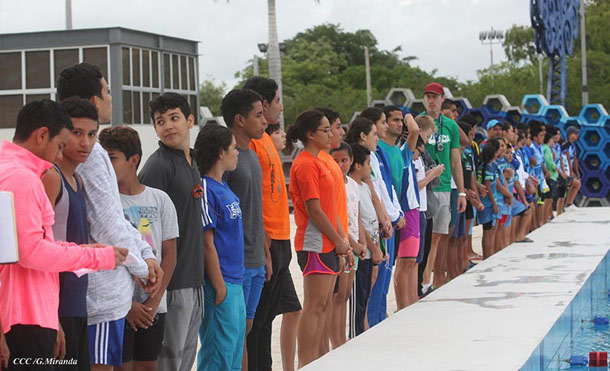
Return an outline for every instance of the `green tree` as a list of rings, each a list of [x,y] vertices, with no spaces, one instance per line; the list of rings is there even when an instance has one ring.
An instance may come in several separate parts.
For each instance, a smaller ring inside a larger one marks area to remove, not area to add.
[[[217,84],[213,79],[209,79],[203,81],[200,86],[199,92],[200,100],[200,105],[208,107],[214,116],[221,116],[220,108],[222,99],[227,90],[226,83],[221,83]]]

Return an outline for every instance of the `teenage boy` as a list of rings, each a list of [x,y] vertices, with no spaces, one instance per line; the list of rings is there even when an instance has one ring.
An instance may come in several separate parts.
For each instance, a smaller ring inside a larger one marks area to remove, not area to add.
[[[426,114],[435,120],[438,131],[432,136],[426,145],[426,149],[433,159],[439,164],[443,164],[446,168],[440,178],[440,184],[434,189],[434,193],[439,202],[439,211],[433,219],[433,230],[429,260],[428,269],[432,268],[435,270],[434,279],[435,286],[440,286],[446,282],[445,271],[445,258],[449,237],[449,226],[451,219],[450,197],[451,193],[451,180],[455,183],[458,194],[456,203],[457,213],[464,212],[466,207],[466,194],[464,190],[460,148],[460,131],[455,121],[441,114],[441,107],[445,97],[443,88],[441,84],[434,82],[426,86],[424,92],[424,102],[427,110]]]
[[[246,335],[251,330],[264,282],[269,280],[272,272],[266,270],[266,263],[271,259],[268,245],[264,241],[263,211],[262,196],[262,171],[256,153],[250,149],[250,143],[252,139],[262,139],[267,124],[263,114],[262,97],[254,91],[249,89],[240,89],[229,92],[223,99],[221,105],[221,111],[226,124],[232,131],[235,138],[239,154],[237,167],[234,171],[226,172],[224,177],[230,189],[236,194],[240,201],[244,233],[244,263],[245,267],[243,288],[246,307]],[[248,352],[247,347],[244,352],[243,368],[248,369],[248,353],[257,351],[253,349]]]
[[[95,242],[128,247],[134,262],[111,271],[97,272],[89,274],[87,296],[88,332],[90,356],[93,369],[109,369],[122,364],[122,353],[125,316],[129,313],[135,283],[132,276],[137,277],[136,281],[141,283],[140,278],[148,278],[147,289],[153,292],[157,290],[163,274],[151,248],[141,237],[138,231],[124,218],[115,173],[106,151],[96,142],[86,162],[78,166],[78,172],[82,179],[86,197],[90,239]],[[86,99],[95,105],[100,123],[110,123],[112,108],[112,100],[108,86],[99,68],[93,64],[82,63],[65,69],[61,72],[57,84],[57,97],[61,101],[74,96]],[[101,342],[97,336],[101,331],[106,332],[108,341]]]
[[[55,217],[53,228],[54,237],[59,240],[80,244],[88,244],[89,234],[89,227],[87,223],[87,210],[85,196],[82,181],[76,170],[77,166],[86,161],[96,141],[98,126],[98,115],[95,106],[87,100],[75,97],[64,100],[61,105],[71,119],[73,126],[61,156],[54,168],[46,172],[42,178],[48,198],[53,206]],[[88,275],[78,276],[71,272],[59,273],[60,286],[59,299],[59,320],[65,339],[65,359],[75,359],[78,364],[78,369],[88,370],[90,362],[87,333],[87,304],[86,299],[88,283]],[[73,369],[72,366],[56,365],[56,370]]]
[[[269,370],[272,366],[271,337],[273,321],[278,314],[282,314],[280,342],[282,361],[285,371],[293,368],[296,349],[296,335],[302,307],[296,292],[289,268],[292,257],[292,251],[290,239],[290,224],[287,187],[280,156],[274,145],[270,135],[266,131],[261,139],[252,139],[249,146],[257,155],[262,171],[262,191],[263,221],[265,232],[265,243],[269,248],[271,258],[266,261],[266,269],[271,272],[270,279],[265,282],[248,339],[248,348],[252,350],[248,355],[249,370]],[[261,77],[254,77],[247,80],[243,88],[252,90],[262,95],[263,116],[268,124],[277,124],[283,108],[279,99],[278,86],[274,80]]]
[[[0,320],[10,353],[8,370],[31,368],[18,365],[17,359],[50,359],[60,354],[53,354],[59,327],[58,314],[60,289],[58,272],[71,272],[85,268],[94,270],[113,269],[124,261],[127,256],[127,249],[97,245],[77,245],[73,243],[55,241],[52,228],[54,221],[53,207],[46,195],[41,176],[62,156],[61,151],[65,147],[73,127],[69,117],[58,103],[48,100],[27,103],[18,114],[13,142],[3,141],[0,147],[0,190],[13,193],[19,254],[18,263],[0,266]],[[54,370],[54,365],[42,365],[36,370]]]
[[[167,194],[161,190],[145,186],[138,181],[137,172],[142,153],[140,140],[137,131],[127,126],[116,126],[102,130],[99,136],[100,145],[107,151],[115,171],[125,217],[151,246],[164,273],[159,289],[152,295],[148,295],[139,286],[135,289],[131,309],[126,317],[123,347],[123,365],[120,370],[156,370],[158,357],[161,350],[167,309],[166,296],[166,289],[172,276],[176,263],[176,240],[179,234],[175,207]]]
[[[203,317],[204,305],[203,296],[204,268],[204,252],[201,198],[203,194],[200,174],[193,151],[190,147],[190,130],[194,125],[195,120],[185,97],[175,93],[166,93],[150,102],[150,111],[155,131],[159,140],[159,148],[150,156],[139,175],[139,181],[146,186],[159,189],[167,193],[174,205],[177,213],[180,237],[177,241],[177,257],[175,269],[167,288],[167,312],[165,322],[163,345],[159,358],[159,369],[163,370],[190,371],[196,356],[198,332]]]

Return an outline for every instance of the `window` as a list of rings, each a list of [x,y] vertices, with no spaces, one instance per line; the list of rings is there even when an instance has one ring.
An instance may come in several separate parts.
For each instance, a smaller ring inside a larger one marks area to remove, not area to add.
[[[130,91],[124,90],[123,93],[123,123],[126,124],[133,124],[132,111],[132,92]]]
[[[79,49],[68,49],[64,50],[54,50],[54,71],[55,81],[56,83],[60,73],[66,68],[74,65],[79,63]]]
[[[127,86],[131,85],[131,80],[130,59],[130,49],[123,46],[122,51],[122,81],[123,85],[127,85]]]
[[[140,56],[140,49],[132,48],[132,85],[135,86],[141,86],[140,79],[140,69],[141,65]]]
[[[172,68],[172,81],[171,88],[174,89],[180,89],[179,83],[180,83],[178,56],[178,55],[173,54],[175,55],[172,55],[172,64],[171,62]]]
[[[26,89],[42,89],[51,87],[50,80],[50,65],[49,61],[50,51],[34,51],[25,53],[26,63]]]
[[[2,71],[2,78],[0,78],[0,90],[4,90],[21,89],[22,85],[21,80],[22,80],[21,71],[21,52],[13,52],[9,53],[0,53],[0,71]]]
[[[149,87],[151,86],[150,81],[151,76],[150,75],[151,71],[150,66],[150,52],[147,50],[142,50],[142,86],[145,87]]]
[[[171,85],[171,70],[170,55],[166,53],[163,55],[164,65],[164,87],[168,89]]]
[[[152,78],[152,87],[155,88],[159,88],[159,59],[158,61],[159,56],[158,52],[151,52]]]
[[[109,77],[108,62],[108,46],[96,46],[92,47],[50,48],[38,50],[28,50],[0,52],[0,70],[2,74],[0,81],[0,127],[14,127],[16,120],[16,116],[23,104],[42,99],[56,99],[56,81],[62,70],[75,64],[86,61],[98,65],[108,82]]]
[[[23,105],[23,95],[4,95],[0,97],[0,128],[14,128],[16,125],[17,114]]]
[[[150,115],[150,107],[149,103],[151,100],[151,93],[147,92],[143,92],[142,95],[142,103],[143,113],[142,122],[146,124],[151,124],[152,122]]]
[[[98,47],[94,48],[83,48],[83,62],[89,62],[94,64],[100,67],[102,74],[106,81],[109,81],[108,66],[108,51],[107,47]]]
[[[191,57],[189,57],[189,79],[190,83],[189,86],[189,90],[198,90],[198,84],[197,82],[195,70],[196,70],[195,65],[195,58]]]
[[[184,90],[188,90],[188,79],[187,64],[187,60],[186,56],[180,56],[180,67],[181,85],[181,89]]]

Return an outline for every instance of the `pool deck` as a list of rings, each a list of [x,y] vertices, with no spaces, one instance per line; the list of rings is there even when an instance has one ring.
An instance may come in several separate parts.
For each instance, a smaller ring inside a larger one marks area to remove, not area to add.
[[[610,208],[582,208],[559,215],[550,223],[529,235],[536,243],[512,245],[452,281],[417,303],[391,316],[385,321],[303,369],[310,370],[505,370],[518,370],[528,359],[610,248]]]

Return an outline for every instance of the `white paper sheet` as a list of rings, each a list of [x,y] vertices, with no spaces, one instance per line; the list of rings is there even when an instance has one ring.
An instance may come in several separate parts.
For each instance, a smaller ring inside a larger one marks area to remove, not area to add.
[[[1,191],[0,194],[0,264],[9,264],[18,262],[19,257],[18,252],[18,241],[17,237],[14,204],[13,193]]]

